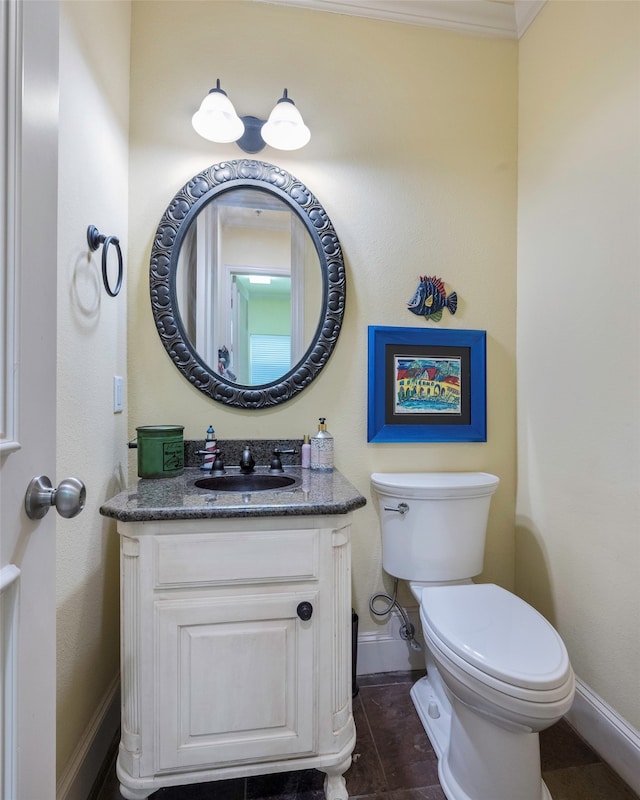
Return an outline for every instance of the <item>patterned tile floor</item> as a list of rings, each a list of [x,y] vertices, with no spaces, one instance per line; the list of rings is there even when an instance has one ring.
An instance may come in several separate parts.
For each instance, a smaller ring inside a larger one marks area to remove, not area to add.
[[[347,788],[350,798],[366,798],[370,800],[446,800],[438,781],[436,756],[418,718],[409,695],[409,690],[417,675],[408,673],[388,673],[359,677],[359,692],[354,701],[354,714],[357,730],[357,739],[352,765],[346,774]],[[579,738],[565,722],[561,722],[541,734],[541,756],[544,778],[554,800],[640,800],[636,794]],[[296,800],[323,800],[323,775],[315,770],[162,789],[150,796],[155,800]],[[113,767],[94,800],[122,800]]]

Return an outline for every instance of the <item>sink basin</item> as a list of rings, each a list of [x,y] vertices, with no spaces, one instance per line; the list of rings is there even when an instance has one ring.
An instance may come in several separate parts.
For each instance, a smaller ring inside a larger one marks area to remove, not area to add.
[[[272,491],[287,488],[295,488],[300,482],[297,478],[281,474],[250,473],[252,474],[234,474],[208,477],[195,480],[195,486],[213,491],[228,492],[243,492]]]

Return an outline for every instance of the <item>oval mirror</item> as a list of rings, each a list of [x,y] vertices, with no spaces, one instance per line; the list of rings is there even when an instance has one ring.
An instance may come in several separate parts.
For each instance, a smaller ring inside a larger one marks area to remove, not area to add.
[[[342,323],[346,293],[345,269],[339,240],[325,210],[306,186],[282,168],[263,162],[246,159],[215,164],[192,178],[174,197],[162,217],[153,242],[150,266],[151,305],[158,333],[172,361],[189,382],[216,401],[241,408],[261,408],[285,402],[304,389],[320,372],[335,347]]]

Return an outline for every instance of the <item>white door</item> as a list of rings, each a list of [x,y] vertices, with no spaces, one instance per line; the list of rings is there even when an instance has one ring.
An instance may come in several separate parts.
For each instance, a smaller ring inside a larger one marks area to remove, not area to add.
[[[58,3],[47,0],[4,0],[0,3],[2,59],[0,65],[2,96],[0,226],[0,313],[2,352],[0,364],[0,574],[2,581],[0,639],[2,645],[1,726],[0,754],[2,771],[0,793],[1,800],[54,800],[55,791],[55,511],[34,522],[24,512],[25,489],[35,475],[48,475],[55,486],[56,366]]]

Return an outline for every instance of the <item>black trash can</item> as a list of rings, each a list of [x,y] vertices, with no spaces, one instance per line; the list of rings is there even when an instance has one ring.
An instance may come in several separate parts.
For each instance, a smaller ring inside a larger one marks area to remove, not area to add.
[[[358,631],[358,615],[352,608],[352,697],[355,697],[358,693],[359,689],[357,683],[356,677],[357,669],[357,653]]]

